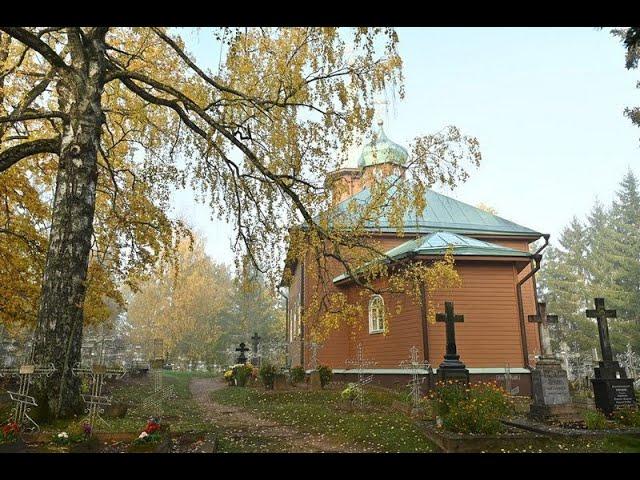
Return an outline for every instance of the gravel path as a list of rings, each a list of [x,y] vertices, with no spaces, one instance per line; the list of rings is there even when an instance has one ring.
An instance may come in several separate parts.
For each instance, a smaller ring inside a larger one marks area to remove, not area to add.
[[[230,436],[231,440],[242,445],[251,444],[260,451],[274,451],[295,452],[355,452],[359,451],[351,446],[324,435],[302,432],[294,428],[282,425],[276,422],[258,417],[252,413],[239,407],[219,404],[213,401],[210,396],[211,392],[225,387],[224,383],[218,379],[204,378],[193,378],[190,383],[190,389],[194,398],[203,409],[208,420],[225,430],[226,436]]]

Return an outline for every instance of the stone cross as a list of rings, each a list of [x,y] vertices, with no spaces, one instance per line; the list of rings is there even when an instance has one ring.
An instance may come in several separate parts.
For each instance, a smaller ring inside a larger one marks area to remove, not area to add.
[[[528,321],[538,323],[538,329],[539,337],[542,353],[542,358],[554,358],[554,356],[551,348],[551,344],[548,326],[549,323],[558,323],[558,315],[548,315],[546,309],[546,302],[537,302],[537,311],[536,315],[528,315]]]
[[[257,332],[254,332],[254,334],[251,338],[252,342],[253,352],[254,356],[257,356],[259,343],[261,339]]]
[[[31,425],[33,430],[39,430],[39,426],[28,414],[31,408],[38,406],[34,397],[29,395],[29,391],[33,376],[42,376],[49,377],[56,369],[52,362],[46,365],[39,365],[35,363],[35,341],[32,340],[27,360],[21,364],[19,368],[0,368],[0,377],[7,375],[19,376],[19,385],[18,392],[7,391],[12,401],[16,402],[14,409],[14,422],[21,427],[26,424]]]
[[[358,378],[357,385],[358,383],[358,395],[361,407],[364,407],[364,386],[372,382],[373,378],[373,374],[365,374],[364,371],[367,367],[375,366],[377,362],[365,359],[364,356],[363,345],[358,343],[356,358],[344,361],[348,368],[352,367],[356,367]]]
[[[464,316],[460,315],[454,314],[454,302],[445,302],[445,313],[436,313],[436,322],[446,322],[446,347],[445,362],[460,364],[459,359],[460,357],[457,353],[457,349],[455,337],[455,323],[460,322],[464,322]]]
[[[420,361],[418,358],[419,349],[415,346],[410,347],[410,361],[404,360],[400,363],[400,367],[409,369],[412,375],[412,379],[407,386],[410,391],[410,395],[413,407],[418,408],[420,404],[421,385],[422,385],[427,377],[424,376],[424,369],[430,377],[433,373],[432,368],[428,361]]]
[[[597,320],[602,357],[603,362],[608,363],[613,361],[613,355],[609,335],[607,318],[616,318],[617,314],[616,310],[605,310],[605,298],[594,298],[595,308],[586,310],[586,316],[589,318],[596,318]]]
[[[240,352],[237,358],[237,363],[241,364],[245,364],[247,362],[247,358],[245,354],[245,352],[249,351],[249,348],[246,347],[244,342],[241,342],[238,348],[235,349],[235,351]]]

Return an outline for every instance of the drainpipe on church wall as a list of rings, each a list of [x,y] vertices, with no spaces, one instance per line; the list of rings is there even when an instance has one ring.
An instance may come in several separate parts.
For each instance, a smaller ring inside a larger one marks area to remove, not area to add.
[[[428,334],[427,325],[428,321],[427,314],[427,296],[426,289],[424,283],[421,283],[420,287],[421,293],[421,309],[422,317],[423,321],[421,322],[422,326],[423,348],[424,357],[424,361],[429,361],[429,355]]]
[[[289,337],[290,328],[289,319],[289,296],[283,293],[279,287],[277,290],[280,295],[285,299],[285,340],[288,346],[291,340]],[[289,349],[287,347],[286,360],[287,365],[290,360]]]
[[[304,260],[301,264],[301,273],[300,296],[300,336],[301,334],[300,343],[300,363],[306,371],[304,360],[305,326],[303,320],[305,312],[305,264]]]
[[[535,275],[540,269],[542,256],[541,252],[548,246],[550,234],[544,234],[543,237],[545,242],[533,255],[533,261],[535,265],[529,273],[521,280],[517,284],[516,289],[517,301],[520,324],[522,348],[524,364],[525,368],[530,369],[532,368],[529,362],[525,319],[524,318],[524,309],[522,297],[522,286],[527,280]]]

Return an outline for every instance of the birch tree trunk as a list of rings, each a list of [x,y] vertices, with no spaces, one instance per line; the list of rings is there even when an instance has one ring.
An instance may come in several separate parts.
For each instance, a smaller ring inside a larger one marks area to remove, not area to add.
[[[101,127],[104,117],[101,105],[101,99],[104,83],[104,38],[81,38],[70,33],[71,57],[73,70],[57,88],[61,98],[60,107],[69,114],[69,121],[64,125],[53,204],[50,237],[42,285],[36,333],[36,362],[52,362],[56,368],[55,373],[44,381],[38,396],[44,407],[54,418],[68,416],[81,410],[80,382],[71,370],[80,359],[83,322],[83,305],[85,297],[87,273],[92,241],[97,179],[98,175],[97,160]]]

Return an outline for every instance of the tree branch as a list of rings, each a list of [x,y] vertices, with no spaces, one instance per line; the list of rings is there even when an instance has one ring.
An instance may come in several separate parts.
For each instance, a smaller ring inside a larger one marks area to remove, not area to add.
[[[65,63],[61,57],[47,44],[35,35],[24,28],[20,27],[0,27],[0,29],[12,37],[41,54],[51,65],[65,71],[71,70],[71,67]]]
[[[61,141],[59,137],[54,138],[41,139],[23,143],[9,148],[1,152],[0,153],[0,172],[5,171],[16,163],[24,158],[34,155],[44,153],[51,153],[55,154],[59,153]]]

